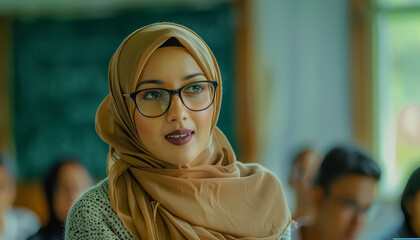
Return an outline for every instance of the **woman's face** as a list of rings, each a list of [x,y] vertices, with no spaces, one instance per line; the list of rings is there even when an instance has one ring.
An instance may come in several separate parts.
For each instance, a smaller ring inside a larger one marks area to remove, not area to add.
[[[178,166],[186,164],[194,165],[194,160],[204,149],[208,143],[211,132],[211,124],[213,113],[213,105],[202,111],[191,111],[186,108],[178,95],[174,94],[169,109],[161,116],[154,118],[145,117],[136,109],[134,114],[136,127],[141,140],[146,148],[150,152],[159,159],[174,166]],[[199,81],[208,80],[195,60],[186,49],[179,47],[165,47],[158,49],[151,55],[146,64],[140,77],[136,91],[148,88],[162,88],[172,90],[180,88],[188,84]]]
[[[56,185],[55,185],[53,197],[53,208],[55,214],[59,221],[64,222],[67,216],[68,211],[75,200],[79,197],[92,185],[92,181],[87,171],[81,166],[75,163],[66,163],[59,171]]]

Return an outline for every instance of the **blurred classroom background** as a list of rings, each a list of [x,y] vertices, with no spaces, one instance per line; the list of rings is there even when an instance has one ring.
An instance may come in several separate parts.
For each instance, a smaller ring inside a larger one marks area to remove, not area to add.
[[[420,23],[420,2],[413,0],[320,0],[316,1],[286,0],[76,0],[69,1],[32,0],[0,0],[0,148],[14,155],[19,169],[17,205],[31,208],[46,222],[46,208],[39,182],[57,154],[74,154],[79,156],[96,180],[106,177],[106,156],[108,148],[95,133],[95,115],[97,107],[108,92],[107,71],[109,60],[121,41],[135,29],[154,22],[170,21],[185,25],[198,33],[208,44],[215,54],[221,68],[223,80],[223,106],[218,125],[228,136],[240,161],[262,163],[276,174],[282,180],[290,207],[294,208],[293,194],[287,184],[292,157],[301,147],[310,146],[323,154],[336,143],[354,143],[373,154],[385,173],[378,187],[375,206],[371,210],[370,219],[376,222],[368,226],[359,239],[369,239],[375,232],[400,222],[398,203],[401,192],[412,170],[420,164]]]

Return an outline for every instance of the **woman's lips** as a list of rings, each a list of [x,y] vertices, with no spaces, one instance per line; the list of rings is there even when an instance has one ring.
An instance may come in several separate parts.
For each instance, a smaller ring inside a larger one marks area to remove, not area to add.
[[[183,145],[188,143],[192,138],[194,134],[194,132],[193,130],[185,129],[180,129],[171,132],[166,135],[165,134],[165,139],[171,143],[175,145]]]

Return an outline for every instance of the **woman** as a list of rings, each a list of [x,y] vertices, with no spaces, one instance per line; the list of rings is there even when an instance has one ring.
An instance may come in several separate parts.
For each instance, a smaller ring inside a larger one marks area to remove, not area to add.
[[[88,239],[94,236],[100,239],[278,239],[286,230],[291,220],[280,183],[274,175],[258,164],[243,164],[236,161],[234,153],[227,139],[216,126],[221,103],[222,85],[220,73],[215,57],[201,38],[186,27],[171,23],[158,23],[141,28],[126,38],[112,57],[109,68],[110,93],[100,105],[96,117],[96,129],[99,135],[110,147],[108,158],[108,177],[81,197],[73,206],[67,219],[66,234],[67,239]]]
[[[49,219],[47,225],[41,228],[36,234],[29,238],[29,240],[59,240],[64,238],[64,224],[69,210],[74,201],[92,185],[92,180],[87,170],[81,165],[76,157],[66,156],[68,157],[60,157],[55,160],[53,165],[49,169],[44,179],[43,184],[48,205],[49,213]]]
[[[404,217],[404,221],[401,226],[392,233],[383,239],[404,238],[420,238],[420,167],[413,172],[408,181],[401,198],[401,207]]]

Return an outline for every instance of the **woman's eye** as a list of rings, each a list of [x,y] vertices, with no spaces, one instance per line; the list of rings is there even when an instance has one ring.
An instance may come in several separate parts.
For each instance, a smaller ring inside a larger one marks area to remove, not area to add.
[[[203,87],[203,86],[199,84],[195,84],[193,85],[192,85],[188,87],[187,88],[187,92],[194,93],[196,93],[202,91]]]
[[[158,91],[149,91],[144,94],[144,99],[154,99],[159,98],[163,95]]]

